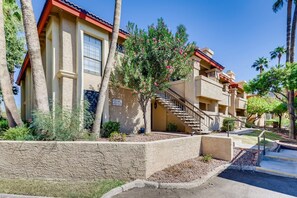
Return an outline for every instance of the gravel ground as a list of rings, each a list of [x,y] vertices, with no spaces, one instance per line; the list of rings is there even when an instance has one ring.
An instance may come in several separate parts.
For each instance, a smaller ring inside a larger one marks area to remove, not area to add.
[[[234,151],[234,158],[231,163],[233,164],[231,165],[246,166],[256,166],[257,162],[258,151],[254,149],[241,149],[235,148]]]
[[[143,134],[139,134],[127,135],[126,138],[126,142],[146,142],[160,140],[170,139],[183,137],[184,136],[173,135],[165,134],[161,134],[151,133],[147,135]],[[107,138],[98,138],[97,141],[109,141],[109,139]]]
[[[224,164],[228,163],[227,161],[212,159],[210,162],[206,163],[202,161],[203,157],[200,156],[196,158],[188,160],[155,173],[147,179],[151,181],[166,183],[170,183],[189,182],[201,178],[216,168]],[[245,166],[255,166],[257,162],[257,150],[251,149],[240,149],[234,148],[234,158],[231,163],[234,165]]]
[[[227,164],[227,162],[222,160],[213,159],[209,162],[207,163],[202,161],[203,157],[196,157],[198,158],[191,159],[165,169],[161,171],[155,173],[147,179],[150,181],[160,182],[165,183],[189,182],[200,178],[216,168],[217,167],[224,164]]]

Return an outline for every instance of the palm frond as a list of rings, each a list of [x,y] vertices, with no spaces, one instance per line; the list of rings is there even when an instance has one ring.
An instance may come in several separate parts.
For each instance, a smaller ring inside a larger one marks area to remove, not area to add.
[[[275,13],[279,11],[281,9],[282,9],[284,2],[283,0],[278,0],[273,4],[272,9]]]

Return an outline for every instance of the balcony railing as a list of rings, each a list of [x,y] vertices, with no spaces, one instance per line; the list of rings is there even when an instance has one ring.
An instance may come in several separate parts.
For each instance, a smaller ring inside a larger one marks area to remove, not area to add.
[[[239,109],[246,109],[247,104],[247,100],[239,97],[237,97],[235,102],[236,104],[236,108]]]
[[[196,95],[202,97],[208,98],[220,101],[223,97],[224,97],[222,93],[223,93],[222,88],[223,90],[223,85],[211,79],[201,75],[197,77],[196,78]]]

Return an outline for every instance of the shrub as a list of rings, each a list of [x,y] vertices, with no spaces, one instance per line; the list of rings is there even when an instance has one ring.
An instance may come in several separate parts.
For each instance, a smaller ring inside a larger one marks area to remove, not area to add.
[[[0,134],[4,133],[9,127],[8,122],[6,119],[0,119]]]
[[[178,126],[177,125],[173,123],[169,123],[167,126],[167,131],[173,132],[177,132]]]
[[[120,123],[118,122],[113,121],[109,121],[103,124],[103,132],[102,137],[109,138],[112,132],[119,131],[120,131]]]
[[[126,134],[117,132],[115,132],[117,131],[113,132],[110,134],[109,141],[118,142],[125,142],[126,140]]]
[[[265,122],[265,126],[272,126],[274,122],[277,122],[278,124],[278,121],[274,119],[269,119],[271,120],[266,120]]]
[[[224,118],[223,122],[223,126],[221,127],[221,131],[226,131],[230,130],[228,131],[233,131],[235,127],[235,120],[232,118]]]
[[[60,105],[55,105],[55,108],[49,113],[45,113],[37,111],[33,113],[33,121],[30,126],[33,131],[34,136],[39,140],[45,140],[66,141],[70,141],[78,139],[80,134],[84,131],[85,120],[91,121],[92,117],[87,116],[91,114],[87,114],[86,110],[79,107],[71,109],[71,108],[68,109],[65,107],[62,108]],[[82,119],[82,114],[84,115],[84,119]]]
[[[4,132],[3,137],[4,140],[31,140],[32,138],[31,133],[30,135],[30,130],[26,127],[17,127],[15,128],[10,128]]]
[[[203,156],[202,160],[204,163],[208,163],[211,162],[212,158],[213,160],[212,155],[208,154],[207,154]]]
[[[247,122],[245,124],[246,129],[247,128],[252,128],[253,127],[253,123]]]

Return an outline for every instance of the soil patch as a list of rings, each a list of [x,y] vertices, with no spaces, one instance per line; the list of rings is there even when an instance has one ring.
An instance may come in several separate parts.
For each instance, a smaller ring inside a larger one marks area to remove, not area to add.
[[[198,179],[199,179],[216,168],[224,164],[227,164],[228,162],[221,160],[213,159],[209,162],[207,163],[202,161],[203,157],[202,158],[201,156],[196,158],[188,160],[176,165],[172,166],[161,171],[155,173],[147,179],[150,181],[160,182],[165,183],[170,183],[189,182]]]
[[[233,164],[231,165],[244,166],[255,166],[257,165],[258,151],[255,149],[243,149],[235,148],[233,152],[234,154],[234,158],[231,163]]]
[[[183,136],[176,135],[164,134],[155,133],[151,133],[146,135],[144,134],[135,134],[127,135],[126,138],[126,142],[147,142],[161,140],[177,138],[185,137]],[[107,138],[98,138],[97,141],[109,141],[109,139]]]

